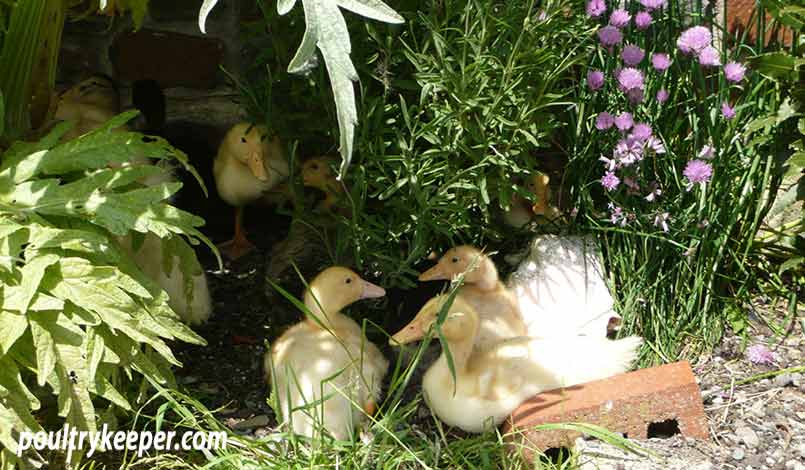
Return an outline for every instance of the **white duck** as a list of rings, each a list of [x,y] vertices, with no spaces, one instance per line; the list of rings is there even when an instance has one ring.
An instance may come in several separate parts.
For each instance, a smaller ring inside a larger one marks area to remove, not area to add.
[[[480,328],[476,340],[476,346],[482,349],[487,348],[507,338],[527,335],[528,331],[521,315],[515,298],[499,279],[498,272],[492,260],[480,250],[471,246],[466,245],[451,248],[438,260],[437,264],[419,276],[419,281],[444,280],[451,280],[465,272],[464,283],[457,294],[472,306],[480,316]]]
[[[379,399],[381,382],[387,371],[388,362],[375,345],[366,339],[359,324],[339,311],[359,299],[382,297],[386,293],[383,289],[362,279],[355,272],[343,267],[329,267],[314,278],[304,296],[304,303],[313,316],[287,330],[275,343],[265,357],[266,379],[273,382],[279,403],[283,421],[289,424],[295,433],[310,437],[318,436],[322,428],[335,438],[341,440],[348,439],[355,427],[362,422],[365,416],[374,412]]]
[[[423,388],[426,401],[436,416],[446,423],[468,432],[483,432],[501,423],[523,401],[541,392],[604,378],[627,371],[634,360],[642,340],[635,336],[615,341],[599,338],[576,336],[536,339],[528,337],[513,338],[502,341],[485,351],[476,350],[473,345],[480,326],[479,315],[467,301],[457,296],[450,308],[441,329],[454,363],[455,382],[444,351],[423,377]],[[432,299],[425,304],[413,320],[390,339],[392,345],[409,343],[423,338],[435,323],[447,296],[443,295]]]
[[[231,240],[219,245],[222,252],[232,259],[236,259],[252,250],[254,246],[247,238],[243,228],[243,216],[244,206],[259,200],[266,193],[287,178],[290,170],[278,137],[269,140],[268,128],[243,122],[235,125],[229,130],[221,144],[214,162],[213,171],[217,190],[222,199],[236,208],[234,236]]]

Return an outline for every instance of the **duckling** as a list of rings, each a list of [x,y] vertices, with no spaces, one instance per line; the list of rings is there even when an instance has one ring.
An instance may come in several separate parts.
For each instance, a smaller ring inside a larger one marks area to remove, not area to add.
[[[114,82],[110,77],[100,74],[96,74],[87,79],[82,81],[65,91],[59,96],[54,117],[58,120],[67,120],[75,122],[73,127],[61,138],[66,141],[71,140],[98,128],[118,113],[120,108],[120,98],[118,90]]]
[[[474,307],[480,316],[480,328],[476,340],[476,348],[485,349],[507,338],[523,336],[528,333],[527,327],[520,314],[516,299],[499,279],[497,268],[489,257],[474,247],[466,245],[451,248],[438,260],[437,264],[419,276],[419,281],[450,280],[476,266],[472,271],[467,272],[464,278],[464,282],[457,295]]]
[[[549,185],[550,177],[542,173],[535,173],[527,178],[525,184],[525,189],[533,194],[537,202],[532,204],[525,198],[519,194],[515,194],[512,199],[510,208],[504,212],[503,217],[504,222],[509,225],[518,228],[522,227],[530,222],[538,215],[537,221],[553,220],[560,216],[560,210],[551,204],[551,193]]]
[[[335,439],[346,440],[365,415],[374,413],[380,394],[381,382],[388,369],[388,362],[375,345],[366,339],[359,325],[352,319],[341,313],[341,309],[361,299],[382,297],[386,294],[383,289],[362,279],[350,269],[336,266],[325,269],[314,278],[304,296],[304,303],[313,316],[287,330],[274,344],[264,361],[267,381],[274,383],[283,420],[290,421],[293,432],[313,438],[323,426]]]
[[[229,130],[219,148],[213,167],[214,178],[218,192],[223,200],[236,208],[234,234],[234,238],[220,245],[221,251],[231,259],[236,259],[252,250],[254,246],[247,238],[243,228],[243,218],[244,206],[260,199],[263,195],[286,179],[289,174],[289,165],[284,155],[278,137],[268,140],[268,131],[266,127],[243,122],[235,125]]]
[[[444,350],[423,377],[423,393],[430,408],[443,422],[469,432],[480,433],[500,424],[521,403],[534,395],[545,391],[600,379],[627,371],[635,359],[642,340],[636,336],[614,341],[603,338],[574,336],[539,339],[520,337],[503,340],[484,352],[474,348],[474,338],[480,331],[480,316],[470,304],[457,295],[440,329],[452,357],[455,373],[454,381]],[[424,337],[435,322],[447,296],[443,294],[428,301],[409,324],[394,335],[389,341],[391,345],[401,345],[416,341]]]
[[[126,236],[119,239],[121,245],[128,253],[146,276],[155,281],[169,295],[169,305],[186,324],[197,325],[205,323],[212,314],[212,304],[206,276],[202,268],[192,275],[192,292],[187,291],[187,279],[180,267],[180,258],[176,255],[171,256],[170,273],[165,273],[163,258],[165,256],[162,239],[151,233],[147,233],[140,247],[135,251],[131,238]]]
[[[344,189],[341,183],[337,179],[332,169],[334,158],[323,156],[319,156],[308,159],[303,163],[301,172],[304,186],[315,188],[323,192],[325,197],[317,206],[317,210],[322,211],[332,211],[338,202],[339,198],[343,195]]]

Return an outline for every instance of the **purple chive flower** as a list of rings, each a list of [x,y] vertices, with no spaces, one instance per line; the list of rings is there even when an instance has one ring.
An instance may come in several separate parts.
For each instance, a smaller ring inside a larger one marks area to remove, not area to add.
[[[642,72],[637,69],[630,67],[628,67],[623,69],[617,74],[618,86],[621,91],[627,92],[634,89],[643,90],[644,86],[643,82],[644,78]]]
[[[636,123],[633,127],[630,136],[631,139],[641,142],[645,142],[647,140],[652,136],[652,130],[650,125],[646,123]]]
[[[593,70],[587,73],[587,85],[592,91],[596,91],[603,87],[604,81],[604,73],[599,70]]]
[[[712,36],[709,30],[702,26],[695,26],[684,31],[677,40],[677,46],[682,53],[689,54],[698,53],[707,47],[711,45]]]
[[[656,200],[660,197],[662,193],[661,189],[656,181],[650,183],[649,188],[650,191],[648,195],[646,195],[644,199],[649,202],[652,202]]]
[[[656,154],[665,154],[666,150],[662,141],[658,138],[652,135],[645,141],[645,146]]]
[[[644,50],[637,46],[629,44],[624,47],[621,54],[623,60],[625,64],[632,67],[638,65],[643,59],[645,55]]]
[[[688,162],[688,163],[683,171],[683,175],[688,179],[688,183],[687,190],[689,191],[696,184],[703,184],[708,182],[713,174],[712,166],[708,163],[702,160],[695,159]]]
[[[747,359],[754,364],[759,365],[772,365],[775,359],[773,353],[764,345],[758,343],[747,348],[745,354]]]
[[[703,66],[713,67],[721,65],[720,54],[718,50],[711,46],[707,46],[699,52],[698,56],[699,64]]]
[[[743,80],[746,71],[746,67],[740,63],[734,62],[729,62],[724,66],[724,70],[725,78],[729,81],[737,83]]]
[[[664,71],[668,69],[671,64],[671,60],[668,54],[664,53],[653,53],[651,56],[651,60],[653,68],[658,71]]]
[[[607,10],[606,5],[604,0],[590,0],[586,6],[586,11],[587,15],[593,18],[597,18],[604,14]]]
[[[602,185],[607,191],[611,191],[617,188],[620,183],[620,179],[617,177],[613,171],[607,171],[601,179],[600,181]]]
[[[668,212],[664,213],[659,213],[655,215],[654,220],[654,226],[661,227],[664,232],[669,232],[668,221],[670,217]]]
[[[627,189],[627,194],[632,195],[639,193],[640,187],[636,180],[630,176],[625,177],[623,182]]]
[[[643,102],[644,98],[644,93],[642,89],[636,89],[638,88],[630,90],[626,93],[627,97],[631,104],[636,105]]]
[[[596,120],[595,127],[599,130],[606,130],[612,127],[615,123],[615,119],[610,113],[606,112],[602,112],[597,115]]]
[[[617,143],[612,155],[617,160],[619,165],[626,167],[630,166],[636,162],[642,160],[643,156],[643,145],[642,143],[632,139],[623,139]]]
[[[602,155],[599,157],[599,161],[603,162],[605,167],[608,171],[613,171],[617,169],[619,165],[617,159],[615,158],[610,159]]]
[[[612,203],[608,203],[608,208],[610,211],[610,220],[613,225],[617,224],[618,225],[625,226],[627,222],[627,217],[623,213],[622,208],[616,206]]]
[[[648,29],[652,22],[652,17],[650,13],[646,11],[640,11],[635,16],[635,24],[638,30],[642,31]]]
[[[631,16],[626,9],[617,9],[612,12],[609,20],[609,24],[619,29],[624,27],[628,25],[631,19]]]
[[[656,96],[656,100],[660,103],[664,103],[668,100],[669,96],[669,92],[665,89],[661,89],[657,92]]]
[[[723,102],[721,106],[721,111],[723,116],[726,120],[730,120],[734,118],[736,114],[734,108],[730,106],[728,102]]]
[[[715,154],[715,148],[711,145],[707,144],[703,146],[698,155],[697,158],[706,160],[710,160],[714,158]]]
[[[665,3],[665,0],[640,0],[640,4],[644,6],[646,9],[650,11],[658,9],[663,7]]]
[[[605,26],[598,31],[599,39],[602,45],[607,47],[612,46],[618,44],[622,41],[622,34],[619,29],[613,26]]]
[[[620,131],[624,132],[630,129],[633,125],[633,118],[631,114],[627,112],[623,112],[614,119],[614,124]]]

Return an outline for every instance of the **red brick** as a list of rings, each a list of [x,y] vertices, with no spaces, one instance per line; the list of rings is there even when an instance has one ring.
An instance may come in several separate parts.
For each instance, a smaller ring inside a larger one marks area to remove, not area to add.
[[[144,29],[120,35],[116,39],[110,55],[119,80],[131,82],[143,79],[155,80],[164,88],[180,86],[184,87],[205,89],[214,86],[218,73],[218,68],[223,59],[224,51],[223,42],[217,39],[164,31]]]
[[[578,422],[598,425],[614,432],[624,433],[628,438],[646,439],[649,424],[675,419],[683,436],[707,440],[709,435],[699,388],[689,364],[684,361],[618,375],[610,378],[541,393],[520,405],[502,426],[508,440],[522,443],[526,454],[532,449],[544,450],[557,447],[571,447],[580,433],[569,431],[536,431],[533,427],[541,424]]]

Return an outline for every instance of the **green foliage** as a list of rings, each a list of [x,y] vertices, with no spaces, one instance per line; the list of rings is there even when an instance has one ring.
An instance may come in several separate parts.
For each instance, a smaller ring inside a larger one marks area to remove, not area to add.
[[[188,246],[180,235],[185,235],[190,243],[209,242],[197,229],[204,221],[167,204],[167,200],[182,184],[169,182],[146,187],[138,181],[165,171],[154,165],[119,166],[136,157],[187,159],[162,140],[114,130],[137,114],[129,112],[114,119],[101,128],[74,141],[58,144],[69,125],[59,125],[38,143],[16,143],[3,154],[0,170],[0,328],[0,430],[3,463],[14,466],[17,436],[20,431],[41,429],[31,412],[41,409],[41,399],[51,393],[57,397],[58,416],[82,430],[95,430],[98,400],[129,411],[132,407],[125,386],[140,376],[161,384],[172,383],[170,365],[180,365],[166,342],[176,340],[202,344],[204,340],[182,324],[167,303],[167,295],[138,269],[120,245],[120,238],[133,232],[154,234],[168,243]]]
[[[300,45],[295,55],[288,65],[288,72],[303,74],[317,65],[316,48],[321,52],[329,76],[336,105],[340,139],[340,152],[342,159],[339,174],[343,177],[352,159],[355,126],[358,121],[353,82],[358,80],[358,76],[350,56],[352,48],[346,23],[340,9],[346,9],[365,17],[388,23],[401,23],[405,21],[394,10],[380,0],[306,0],[302,2],[305,14],[305,31]],[[199,12],[199,28],[204,34],[206,18],[219,0],[204,0]],[[279,15],[286,15],[294,6],[297,0],[281,0],[276,3]]]
[[[398,39],[370,29],[374,49],[367,58],[374,79],[362,104],[363,122],[356,140],[359,159],[347,184],[353,217],[342,221],[336,251],[355,260],[362,269],[380,274],[385,285],[410,287],[416,274],[412,267],[434,249],[460,242],[483,243],[511,239],[496,218],[510,203],[515,190],[514,178],[538,169],[550,144],[550,136],[561,124],[556,115],[571,104],[566,98],[567,76],[583,55],[575,38],[585,28],[575,16],[564,15],[563,9],[577,2],[546,3],[541,17],[534,3],[520,2],[497,3],[449,0],[423,8]]]

